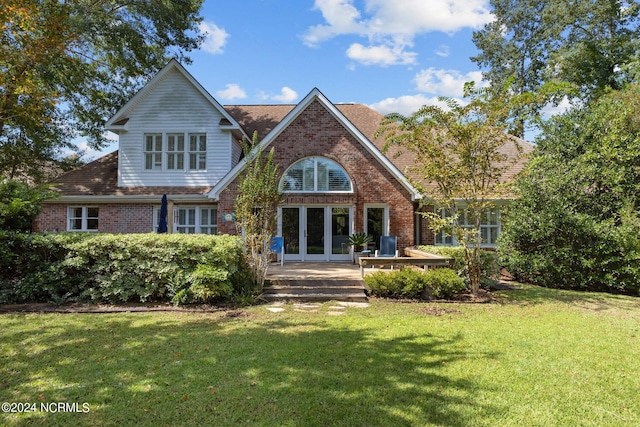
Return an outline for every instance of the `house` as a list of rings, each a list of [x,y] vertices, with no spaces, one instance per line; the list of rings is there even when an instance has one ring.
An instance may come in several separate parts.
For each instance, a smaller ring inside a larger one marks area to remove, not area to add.
[[[89,231],[119,233],[153,232],[157,227],[161,196],[167,194],[173,232],[184,233],[235,234],[234,205],[238,181],[244,166],[241,143],[257,131],[261,148],[273,149],[282,174],[280,185],[287,196],[278,216],[278,234],[285,236],[286,259],[305,261],[337,261],[350,259],[347,236],[359,230],[377,236],[397,235],[399,249],[417,244],[454,243],[431,233],[417,213],[422,197],[403,172],[411,162],[411,155],[387,156],[381,153],[382,141],[373,137],[383,116],[366,106],[357,104],[333,104],[316,88],[296,105],[221,105],[174,59],[107,122],[106,128],[119,136],[119,149],[58,178],[55,183],[61,197],[47,202],[34,224],[35,231]],[[500,231],[498,214],[491,217],[487,225],[490,238]],[[523,167],[519,162],[510,172],[515,173]]]

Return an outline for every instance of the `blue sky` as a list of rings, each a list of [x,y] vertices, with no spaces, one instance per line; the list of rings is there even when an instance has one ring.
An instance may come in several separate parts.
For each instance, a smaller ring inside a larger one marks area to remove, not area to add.
[[[205,0],[201,13],[204,19],[200,29],[208,36],[199,51],[190,53],[193,63],[185,67],[222,104],[264,104],[297,103],[316,86],[334,103],[352,102],[366,104],[384,114],[391,112],[411,113],[422,105],[437,103],[437,96],[461,97],[464,82],[481,79],[479,68],[469,58],[478,52],[471,39],[473,32],[492,19],[487,0]],[[88,151],[88,157],[98,157],[101,153]],[[118,148],[113,144],[102,153]]]

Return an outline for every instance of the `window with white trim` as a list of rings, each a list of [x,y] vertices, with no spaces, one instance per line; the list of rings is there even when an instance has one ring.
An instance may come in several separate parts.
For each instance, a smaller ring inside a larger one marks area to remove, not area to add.
[[[452,236],[447,234],[443,231],[434,234],[434,245],[442,245],[449,246],[454,245],[454,240]],[[451,213],[449,209],[441,209],[440,214],[441,218],[446,218],[451,216]]]
[[[150,133],[144,135],[144,169],[150,171],[168,171],[172,172],[185,171],[202,171],[206,170],[207,164],[207,142],[206,133],[185,133],[175,132],[166,134],[158,133]]]
[[[217,208],[196,206],[188,206],[186,207],[180,206],[174,208],[174,229],[176,233],[191,234],[218,234]],[[157,231],[159,223],[159,215],[160,207],[154,208],[154,231]]]
[[[68,231],[98,231],[99,217],[99,207],[75,206],[68,208],[67,217],[68,215],[67,228]]]
[[[206,170],[206,134],[189,134],[189,170]]]
[[[380,237],[383,236],[388,235],[388,227],[389,209],[388,205],[365,204],[364,217],[364,232],[373,237],[373,242],[368,245],[368,249],[380,249]]]
[[[145,162],[145,170],[162,170],[162,153],[163,149],[162,134],[145,134],[145,150],[144,154]]]
[[[289,167],[283,175],[281,182],[281,189],[285,192],[300,192],[304,193],[319,192],[352,192],[352,183],[346,171],[335,161],[321,157],[311,157],[300,160]]]
[[[213,208],[200,208],[200,232],[204,234],[217,234],[218,225],[217,220],[217,209]]]
[[[167,134],[167,170],[184,170],[184,152],[185,148],[184,139],[184,134]]]
[[[494,208],[484,210],[480,227],[481,247],[495,247],[500,233],[500,213],[499,209]],[[434,244],[441,245],[458,246],[458,242],[455,238],[442,232],[434,234]],[[473,228],[474,226],[469,219],[466,211],[460,211],[458,219],[458,224],[465,228]],[[441,218],[446,218],[451,216],[450,210],[446,209],[440,209]]]

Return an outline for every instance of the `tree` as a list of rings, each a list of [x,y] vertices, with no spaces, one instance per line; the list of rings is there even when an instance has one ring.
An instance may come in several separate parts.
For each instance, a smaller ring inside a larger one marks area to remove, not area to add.
[[[198,46],[201,41],[197,25],[201,19],[198,15],[202,0],[181,0],[168,2],[161,0],[127,2],[120,0],[0,0],[0,153],[3,159],[0,175],[10,176],[26,165],[53,159],[64,148],[71,148],[71,138],[80,135],[87,136],[91,148],[100,148],[105,142],[103,125],[108,117],[127,100],[159,69],[173,56],[188,62],[185,54]]]
[[[246,146],[245,170],[238,184],[238,195],[235,201],[236,222],[238,230],[243,236],[247,249],[252,281],[260,292],[263,287],[270,260],[270,241],[276,231],[277,221],[277,210],[283,199],[283,195],[279,187],[279,167],[274,162],[274,152],[273,147],[265,159],[262,155],[262,150],[258,145],[257,132],[254,132],[252,146]]]
[[[479,55],[470,58],[482,68],[489,68],[482,75],[494,88],[499,90],[506,86],[517,95],[538,91],[545,81],[545,69],[548,62],[548,38],[558,30],[556,26],[546,26],[548,19],[544,16],[548,9],[548,1],[532,0],[494,0],[490,2],[496,19],[488,24],[481,30],[473,33],[473,41],[480,51]],[[522,138],[525,130],[525,122],[530,112],[517,108],[513,113],[517,124],[512,133]],[[535,116],[536,109],[532,111]]]
[[[385,150],[394,144],[415,154],[415,165],[407,171],[419,178],[411,180],[413,184],[424,195],[430,195],[426,202],[436,204],[435,212],[422,214],[429,219],[430,228],[437,233],[443,231],[455,237],[465,250],[465,258],[473,295],[477,296],[481,278],[480,247],[482,240],[480,228],[488,209],[496,208],[496,200],[508,196],[508,185],[503,182],[502,175],[518,158],[508,158],[500,149],[506,144],[513,144],[520,149],[517,139],[505,133],[508,109],[506,98],[491,96],[488,91],[474,90],[472,85],[467,85],[467,94],[471,95],[469,104],[464,105],[448,98],[441,98],[447,105],[447,109],[434,106],[424,106],[409,117],[396,113],[388,114],[377,133],[385,137]],[[444,209],[451,215],[443,218],[438,209]],[[424,181],[435,184],[434,190],[425,186]],[[462,216],[466,216],[466,221],[462,221]],[[463,222],[472,226],[463,226]]]
[[[560,0],[491,0],[495,20],[473,34],[473,41],[481,52],[471,59],[484,69],[484,77],[497,91],[509,84],[514,94],[523,94],[527,92],[542,92],[543,96],[528,104],[526,108],[516,108],[512,113],[520,125],[516,133],[521,137],[526,122],[535,122],[541,109],[549,102],[557,103],[565,96],[582,101],[598,98],[609,89],[618,89],[633,76],[627,67],[638,60],[640,12],[640,6],[637,2],[589,0],[578,1]],[[542,91],[545,85],[554,84]]]
[[[31,231],[32,223],[36,216],[41,212],[42,208],[41,203],[45,200],[57,196],[57,194],[46,187],[32,188],[26,184],[14,181],[0,182],[0,230],[27,232]]]
[[[504,222],[498,248],[502,259],[509,271],[520,278],[543,286],[637,294],[640,288],[640,136],[640,85],[634,84],[621,91],[614,91],[596,101],[552,119],[545,125],[536,150],[525,173],[516,183],[520,198],[513,202]]]

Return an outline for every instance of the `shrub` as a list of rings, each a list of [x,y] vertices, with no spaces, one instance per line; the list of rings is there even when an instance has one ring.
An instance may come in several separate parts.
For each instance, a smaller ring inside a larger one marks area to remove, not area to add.
[[[454,295],[460,292],[466,288],[464,281],[454,270],[447,268],[430,269],[425,275],[425,283],[428,288],[432,289],[432,296],[435,298],[450,298]]]
[[[0,235],[0,245],[3,261],[7,261],[8,268],[0,274],[0,302],[43,302],[86,301],[98,303],[169,301],[176,303],[206,302],[227,298],[235,292],[247,293],[247,268],[244,258],[244,248],[240,239],[233,236],[132,234],[121,235],[65,233],[55,234],[19,234],[5,233]]]
[[[41,204],[43,200],[57,196],[57,194],[45,187],[37,188],[32,188],[26,184],[15,181],[7,181],[5,182],[0,182],[0,230],[7,230],[27,232],[31,230],[32,222],[42,209]]]
[[[453,259],[453,263],[452,267],[464,281],[468,286],[469,280],[466,266],[464,248],[459,246],[418,246],[419,250],[430,253],[449,257]],[[500,271],[499,257],[496,252],[488,250],[480,250],[481,274],[481,285],[486,288],[495,283],[499,277]]]
[[[402,268],[404,269],[391,271],[379,271],[366,276],[364,279],[368,287],[374,295],[381,297],[396,298],[409,298],[413,299],[422,298],[430,295],[437,298],[448,298],[465,289],[465,283],[452,269],[446,268],[433,269],[425,272],[414,268]]]

